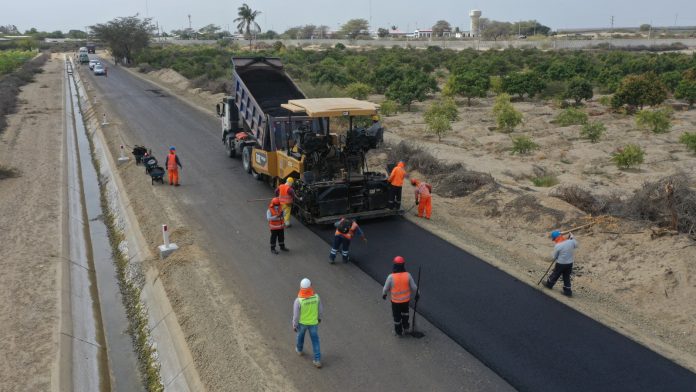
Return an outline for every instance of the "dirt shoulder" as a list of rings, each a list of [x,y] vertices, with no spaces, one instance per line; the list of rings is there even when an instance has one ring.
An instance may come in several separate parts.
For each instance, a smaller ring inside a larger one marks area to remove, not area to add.
[[[67,263],[62,257],[62,242],[63,191],[62,164],[63,129],[62,60],[55,54],[44,66],[44,73],[36,74],[35,81],[22,88],[18,113],[8,116],[8,127],[0,136],[0,165],[19,169],[19,177],[0,180],[0,243],[2,247],[0,286],[0,376],[3,391],[50,391],[56,384],[52,376],[58,360],[58,325],[60,318],[60,280],[59,272],[61,263]]]

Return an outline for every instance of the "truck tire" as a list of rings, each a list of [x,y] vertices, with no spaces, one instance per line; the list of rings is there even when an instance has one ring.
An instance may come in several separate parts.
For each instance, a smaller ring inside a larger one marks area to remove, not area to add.
[[[236,156],[236,152],[235,147],[232,143],[231,139],[227,139],[226,144],[227,153],[230,158],[235,158]]]
[[[246,172],[250,174],[252,173],[252,164],[251,160],[252,148],[249,146],[247,146],[243,148],[242,153],[242,159],[243,167]]]

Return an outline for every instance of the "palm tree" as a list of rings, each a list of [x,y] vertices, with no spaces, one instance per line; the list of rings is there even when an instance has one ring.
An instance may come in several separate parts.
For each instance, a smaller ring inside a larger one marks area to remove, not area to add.
[[[252,28],[255,32],[259,32],[261,29],[259,25],[255,20],[258,15],[261,14],[261,11],[255,11],[250,8],[245,2],[241,7],[238,8],[238,18],[234,19],[234,22],[238,22],[237,27],[239,33],[244,34],[250,41],[250,50],[252,46]]]

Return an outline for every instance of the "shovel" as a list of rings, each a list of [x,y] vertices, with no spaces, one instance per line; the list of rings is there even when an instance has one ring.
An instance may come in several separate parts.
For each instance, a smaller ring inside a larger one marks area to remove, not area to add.
[[[410,333],[411,336],[419,339],[424,337],[425,335],[424,333],[416,330],[416,317],[417,313],[416,313],[418,301],[419,296],[418,296],[415,301],[414,305],[414,309],[412,325]],[[417,282],[417,293],[420,289],[421,267],[419,266]]]

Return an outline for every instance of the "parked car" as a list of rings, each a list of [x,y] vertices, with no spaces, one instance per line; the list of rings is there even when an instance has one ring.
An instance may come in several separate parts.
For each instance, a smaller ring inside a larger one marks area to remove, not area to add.
[[[95,76],[96,75],[105,75],[106,73],[106,71],[104,67],[101,63],[95,65],[93,71]]]
[[[92,59],[89,62],[89,67],[92,71],[94,69],[95,65],[100,64],[102,64],[98,61],[100,60]]]

